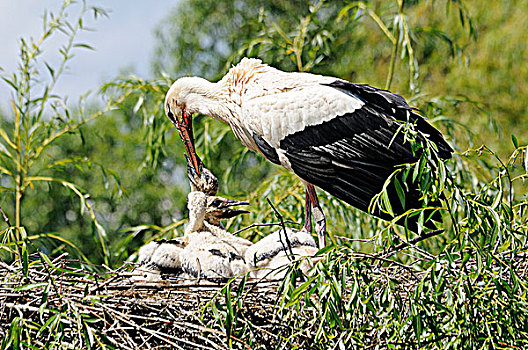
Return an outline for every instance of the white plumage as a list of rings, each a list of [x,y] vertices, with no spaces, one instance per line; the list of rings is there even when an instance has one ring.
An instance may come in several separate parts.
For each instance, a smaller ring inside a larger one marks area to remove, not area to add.
[[[215,196],[207,196],[204,192],[194,191],[188,194],[189,222],[185,229],[184,236],[179,239],[157,241],[148,243],[138,251],[138,263],[147,267],[143,276],[148,279],[154,279],[159,276],[159,272],[169,272],[178,274],[185,273],[191,276],[213,280],[221,280],[246,273],[249,269],[243,258],[246,250],[253,243],[240,237],[235,236],[223,229],[220,224],[220,219],[226,214],[230,216],[237,215],[246,211],[234,210],[231,206],[246,203]]]
[[[332,119],[337,115],[343,115],[359,109],[364,103],[357,99],[344,94],[333,88],[321,85],[321,83],[329,80],[325,77],[321,77],[320,82],[312,82],[304,83],[300,79],[299,84],[304,84],[302,89],[294,89],[282,93],[243,100],[242,115],[251,117],[242,118],[245,128],[251,132],[259,135],[274,148],[280,148],[280,141],[286,137],[306,128]],[[298,79],[306,76],[297,75]]]
[[[224,230],[220,227],[209,223],[205,220],[207,212],[208,206],[207,196],[202,192],[190,192],[188,196],[189,219],[189,223],[185,231],[184,240],[188,243],[180,253],[179,257],[183,270],[188,273],[198,277],[202,276],[211,280],[229,278],[249,271],[243,259],[243,254],[251,242],[235,236]],[[221,200],[221,197],[216,197],[216,200]]]
[[[318,251],[315,242],[309,233],[289,229],[285,231],[281,229],[263,238],[258,242],[253,244],[249,241],[231,234],[219,226],[208,222],[212,216],[207,212],[209,208],[218,206],[211,206],[210,197],[199,191],[188,193],[189,223],[186,228],[184,237],[178,239],[154,241],[143,246],[138,253],[138,263],[142,266],[138,270],[141,274],[141,280],[158,280],[163,274],[168,273],[194,278],[203,278],[210,281],[222,281],[235,276],[241,276],[251,270],[251,277],[256,278],[275,279],[283,277],[288,264],[295,259],[306,257],[311,257]],[[312,260],[306,259],[300,265],[302,272],[306,272],[312,267]],[[218,202],[222,197],[213,197]],[[213,214],[219,211],[208,211]]]

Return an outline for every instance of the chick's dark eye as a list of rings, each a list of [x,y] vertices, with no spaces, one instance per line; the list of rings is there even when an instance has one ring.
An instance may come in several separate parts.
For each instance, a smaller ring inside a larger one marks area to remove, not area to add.
[[[212,205],[215,206],[219,206],[221,203],[221,201],[217,199],[215,199],[214,201],[213,199]]]

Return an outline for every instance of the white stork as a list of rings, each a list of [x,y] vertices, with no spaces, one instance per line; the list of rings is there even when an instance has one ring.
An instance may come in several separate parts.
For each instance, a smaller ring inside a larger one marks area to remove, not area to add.
[[[235,135],[246,147],[261,154],[267,159],[293,172],[304,182],[306,189],[306,202],[304,230],[311,232],[312,228],[311,218],[312,208],[319,240],[319,246],[323,248],[326,227],[324,215],[319,205],[314,185],[364,211],[368,211],[372,198],[381,191],[385,182],[397,165],[416,161],[419,156],[412,151],[401,130],[402,122],[408,121],[437,145],[439,157],[446,159],[451,157],[452,150],[439,131],[430,125],[408,105],[401,96],[366,85],[356,84],[337,78],[306,73],[284,72],[264,64],[258,59],[244,58],[215,84],[198,77],[186,77],[178,79],[170,88],[165,98],[165,111],[168,117],[177,127],[194,166],[198,170],[192,135],[192,115],[197,113],[211,116],[230,125]],[[405,197],[405,204],[401,205],[394,187],[388,189],[394,213],[400,214],[411,208],[422,208],[421,194],[416,190],[417,185],[411,183]],[[406,219],[407,227],[416,232],[418,216]],[[376,210],[373,215],[386,219],[392,218],[385,213]],[[440,214],[436,211],[431,219],[441,221]],[[432,229],[437,227],[430,221],[426,221],[425,226]]]

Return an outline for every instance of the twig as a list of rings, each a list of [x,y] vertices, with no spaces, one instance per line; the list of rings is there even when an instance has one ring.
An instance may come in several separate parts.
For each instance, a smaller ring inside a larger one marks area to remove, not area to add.
[[[287,244],[287,248],[281,239],[280,230],[279,233],[279,239],[282,245],[285,250],[289,250],[290,254],[290,255],[287,254],[289,260],[293,262],[293,253],[290,241],[289,240],[283,218],[281,214],[278,211],[273,205],[269,199],[270,198],[266,198],[267,201],[275,213],[276,217],[280,220],[282,229],[284,233],[285,239]]]
[[[89,292],[93,293],[100,290],[112,282],[121,277],[123,277],[121,272],[125,269],[130,265],[129,263],[125,263],[120,267],[112,272],[113,274],[111,277],[106,279],[102,284],[98,284],[94,290]]]
[[[18,269],[14,268],[7,264],[2,261],[0,261],[0,265],[3,269],[4,268],[10,272],[14,273],[18,272]]]
[[[389,250],[383,253],[377,254],[384,257],[388,257],[391,256],[401,250],[411,245],[415,245],[415,244],[424,240],[438,235],[445,232],[445,229],[437,229],[439,230],[435,230],[424,233],[418,237],[412,239],[407,242],[403,242],[395,247],[393,248],[389,248]]]
[[[124,314],[104,304],[101,304],[102,307],[107,310],[108,313],[113,313],[115,317],[119,319],[123,322],[137,329],[148,333],[159,339],[176,348],[181,349],[177,344],[166,338],[166,335],[162,333],[148,328],[142,327],[136,323],[128,319],[129,315]],[[184,343],[188,343],[184,340],[180,339],[178,340]],[[191,345],[195,345],[192,342]]]
[[[344,236],[338,235],[334,235],[335,239],[336,238],[342,239],[351,242],[372,242],[376,240],[376,237],[370,238],[351,238]]]
[[[16,243],[16,244],[18,259],[20,266],[23,266],[22,257],[22,252],[18,242],[18,239]],[[3,210],[1,206],[0,207],[0,212],[2,215],[4,220],[8,226],[8,227],[12,227],[12,226],[8,217],[4,211]],[[18,226],[16,229],[17,230],[19,230]],[[18,232],[20,231],[16,231]]]
[[[370,259],[377,260],[389,263],[397,266],[401,268],[406,269],[410,271],[414,271],[414,269],[410,266],[402,264],[393,260],[390,260],[385,257],[376,255],[377,254],[369,254],[357,252],[353,254],[355,255],[354,256],[360,257],[364,259]]]
[[[276,222],[278,223],[254,223],[237,231],[236,231],[232,234],[235,235],[239,233],[250,229],[256,227],[273,226],[277,226],[281,225],[281,222]],[[289,220],[285,220],[284,223],[287,223],[297,225],[301,225],[301,223],[296,222]]]
[[[8,227],[11,227],[10,221],[8,217],[3,210],[1,206],[0,207],[0,212],[2,215],[5,222],[7,223]]]
[[[41,310],[37,307],[36,307],[24,304],[5,303],[4,306],[6,307],[15,309],[20,312],[26,311],[33,312],[38,312]],[[47,312],[46,308],[45,310],[44,308],[44,312]]]

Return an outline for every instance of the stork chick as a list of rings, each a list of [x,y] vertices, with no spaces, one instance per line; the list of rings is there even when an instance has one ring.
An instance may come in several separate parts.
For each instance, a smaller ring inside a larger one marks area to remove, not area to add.
[[[249,211],[233,208],[239,205],[245,205],[249,203],[216,196],[218,188],[218,181],[214,174],[204,166],[200,158],[196,157],[198,168],[196,169],[190,164],[190,160],[187,156],[188,168],[187,174],[191,185],[191,191],[188,196],[189,222],[184,232],[184,236],[179,239],[154,241],[143,246],[138,253],[138,264],[147,267],[147,275],[166,272],[180,273],[184,271],[194,276],[203,275],[208,278],[218,278],[231,277],[248,270],[241,258],[252,242],[236,236],[224,230],[220,220],[243,214]]]
[[[168,273],[180,274],[184,272],[195,277],[203,277],[210,280],[220,280],[238,275],[247,272],[248,269],[242,257],[246,250],[252,243],[242,238],[234,236],[218,225],[222,219],[248,212],[244,210],[234,209],[234,206],[248,203],[215,196],[207,196],[204,192],[195,191],[188,194],[189,223],[185,229],[184,237],[178,239],[154,241],[143,246],[138,253],[138,262],[143,268],[139,271],[144,272],[143,279],[157,279],[161,274]]]
[[[173,269],[179,269],[179,253],[185,245],[181,239],[176,239],[168,240],[162,239],[164,240],[153,241],[143,246],[139,249],[137,262],[141,265],[147,265],[152,264],[162,268]]]
[[[202,192],[196,191],[190,193],[188,197],[189,223],[185,230],[184,240],[188,243],[180,253],[180,260],[183,271],[198,278],[203,277],[209,280],[221,280],[245,273],[248,269],[243,259],[242,255],[251,243],[238,237],[232,235],[220,227],[207,222],[206,218],[211,217],[219,220],[225,217],[231,217],[246,211],[231,209],[232,205],[247,204],[243,202],[225,199],[221,197],[208,197]]]
[[[357,208],[368,212],[372,198],[382,190],[386,181],[400,164],[416,162],[420,154],[413,149],[402,131],[403,124],[410,123],[436,145],[438,157],[445,159],[450,158],[453,151],[440,132],[425,121],[401,96],[366,85],[356,84],[337,78],[306,73],[287,73],[271,67],[258,60],[244,58],[216,84],[198,77],[185,77],[174,82],[165,97],[165,114],[177,127],[192,164],[199,173],[192,131],[192,114],[197,113],[211,116],[230,125],[235,135],[249,149],[260,153],[267,159],[295,173],[306,186],[305,218],[304,231],[312,232],[312,208],[320,247],[324,246],[326,222],[315,192],[317,186]],[[404,199],[393,184],[387,190],[394,214],[399,215],[410,209],[422,208],[423,198],[416,183],[409,180],[404,185]],[[425,212],[425,228],[437,229],[433,221],[441,221],[441,214],[434,209]],[[406,217],[404,222],[410,230],[417,231],[419,215]],[[390,221],[393,216],[378,210],[371,214]],[[441,202],[429,201],[428,207],[441,207]]]
[[[226,199],[221,197],[215,196],[218,188],[218,181],[214,174],[208,169],[204,165],[200,158],[196,156],[196,160],[198,164],[198,172],[195,168],[186,154],[186,158],[188,163],[187,174],[191,184],[191,190],[203,192],[207,195],[207,201],[204,225],[207,230],[226,242],[233,245],[243,256],[245,249],[253,243],[245,239],[235,236],[224,230],[221,220],[236,216],[245,213],[249,211],[233,209],[234,206],[243,205],[247,205],[250,203],[239,201]],[[196,228],[187,228],[192,232],[196,231]],[[199,220],[194,221],[199,223]]]
[[[182,271],[180,259],[179,257],[184,245],[181,239],[173,239],[169,240],[165,240],[153,241],[141,247],[138,252],[138,257],[137,261],[140,266],[135,270],[141,274],[137,276],[133,279],[140,280],[158,280],[162,278],[164,274],[180,274]]]
[[[307,258],[311,257],[317,253],[318,249],[314,240],[310,234],[304,231],[294,231],[289,228],[283,229],[281,229],[261,239],[246,250],[245,256],[245,260],[252,271],[251,273],[252,277],[257,278],[275,279],[285,277],[286,269],[280,269],[286,266],[292,261],[301,258]],[[309,259],[303,259],[299,268],[305,273],[312,267]]]

